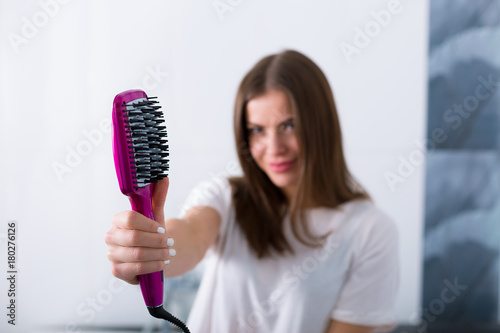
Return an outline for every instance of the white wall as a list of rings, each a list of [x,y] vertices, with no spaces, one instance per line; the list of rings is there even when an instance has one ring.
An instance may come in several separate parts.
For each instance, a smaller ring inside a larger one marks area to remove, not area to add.
[[[219,15],[212,1],[124,1],[0,0],[0,149],[1,154],[0,175],[0,266],[6,271],[6,239],[7,221],[17,221],[18,263],[17,328],[69,324],[66,331],[75,331],[75,325],[140,325],[150,321],[137,288],[120,284],[110,273],[103,236],[110,226],[113,214],[130,207],[118,190],[111,152],[111,136],[105,124],[110,119],[111,103],[116,93],[140,86],[159,98],[166,114],[171,150],[171,186],[166,207],[167,215],[175,215],[192,186],[202,179],[232,171],[231,163],[236,162],[231,127],[232,107],[237,86],[244,73],[262,56],[288,48],[299,50],[314,59],[326,73],[333,87],[342,123],[349,166],[357,178],[364,184],[380,206],[398,222],[401,238],[401,286],[397,306],[400,322],[410,322],[419,308],[420,291],[424,164],[418,166],[391,190],[384,176],[386,172],[398,173],[399,160],[421,157],[417,143],[424,138],[426,107],[427,47],[427,1],[348,1],[291,0],[271,1],[220,0],[233,9]],[[389,8],[397,11],[372,39],[348,59],[339,48],[343,43],[354,45],[357,28],[374,27],[374,13]],[[88,154],[69,167],[66,161],[69,151],[84,148],[87,131],[93,131],[96,140]],[[58,175],[53,168],[55,162],[72,170]],[[0,324],[0,331],[14,331],[4,318]],[[0,294],[5,294],[7,287],[5,279],[0,279]]]

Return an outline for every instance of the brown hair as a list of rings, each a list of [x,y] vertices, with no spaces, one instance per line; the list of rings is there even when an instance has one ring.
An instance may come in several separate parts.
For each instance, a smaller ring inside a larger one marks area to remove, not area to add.
[[[304,210],[311,205],[334,208],[343,203],[357,198],[369,198],[368,194],[355,181],[348,171],[343,152],[340,125],[332,92],[329,83],[320,68],[311,60],[299,52],[288,50],[277,54],[268,56],[259,61],[244,77],[238,89],[234,112],[234,130],[238,157],[243,171],[243,176],[230,178],[237,221],[252,248],[260,258],[271,255],[271,248],[281,254],[293,251],[283,232],[283,223],[285,215],[289,212],[294,236],[302,243],[311,246],[319,246],[327,235],[313,235],[308,227]],[[300,174],[295,196],[289,203],[279,188],[275,186],[252,158],[249,147],[249,135],[246,125],[246,106],[250,100],[273,89],[284,92],[288,97],[295,119],[294,124],[299,148]]]

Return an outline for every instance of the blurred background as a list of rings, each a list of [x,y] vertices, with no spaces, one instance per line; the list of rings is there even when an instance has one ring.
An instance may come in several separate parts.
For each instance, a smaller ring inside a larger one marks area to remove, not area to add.
[[[499,299],[500,190],[500,96],[497,92],[500,76],[500,1],[483,0],[479,1],[463,1],[439,0],[430,2],[429,60],[427,140],[428,144],[425,197],[424,271],[422,305],[428,305],[429,318],[434,317],[433,322],[486,323],[498,323]],[[454,295],[444,292],[444,288],[455,291]]]
[[[453,14],[466,28],[479,21],[466,15],[471,8],[449,12],[455,5],[444,1],[379,0],[361,1],[278,0],[140,1],[0,0],[0,227],[0,267],[6,276],[8,269],[8,223],[16,224],[16,326],[9,325],[3,312],[0,332],[82,332],[92,330],[154,330],[165,327],[147,313],[138,287],[126,285],[111,275],[104,239],[114,214],[131,208],[118,188],[111,151],[111,109],[114,95],[136,87],[159,99],[165,114],[170,146],[170,188],[165,209],[167,216],[176,216],[190,190],[202,179],[239,174],[232,131],[232,107],[240,79],[262,56],[292,48],[312,58],[323,70],[331,83],[342,125],[346,157],[351,171],[371,194],[378,206],[396,221],[400,234],[401,283],[396,306],[399,323],[423,329],[440,321],[442,290],[450,283],[465,283],[458,274],[438,273],[424,279],[424,234],[430,230],[426,222],[433,216],[434,225],[454,212],[426,215],[426,207],[442,194],[439,185],[430,193],[426,192],[426,173],[429,151],[434,149],[427,128],[435,128],[430,111],[443,112],[465,98],[448,91],[436,93],[449,99],[435,110],[427,104],[430,78],[429,56],[431,7],[440,3],[442,16]],[[202,271],[201,267],[188,275],[167,281],[166,293],[169,310],[185,319]],[[498,263],[491,266],[491,316],[478,322],[498,323]],[[7,313],[9,280],[0,278],[1,307]],[[498,170],[498,139],[489,156],[492,170]],[[498,241],[489,253],[489,260],[498,260]],[[446,65],[449,54],[458,54],[451,49],[437,59]],[[499,208],[495,190],[486,201]],[[482,14],[496,1],[483,1]],[[498,107],[489,120],[498,125]],[[435,289],[423,298],[425,284]],[[463,302],[465,291],[459,289],[456,298]],[[472,88],[478,86],[477,76],[472,72]],[[492,101],[498,85],[490,84]],[[498,190],[498,177],[488,180]],[[498,226],[497,212],[490,222]],[[446,192],[452,202],[456,191]],[[436,249],[426,257],[440,256]],[[466,171],[456,177],[471,178]],[[444,321],[460,321],[458,315]],[[490,72],[480,72],[487,81]],[[445,37],[432,40],[435,46]],[[445,174],[447,165],[438,167]],[[498,51],[494,62],[498,69]],[[447,30],[446,24],[437,28]]]

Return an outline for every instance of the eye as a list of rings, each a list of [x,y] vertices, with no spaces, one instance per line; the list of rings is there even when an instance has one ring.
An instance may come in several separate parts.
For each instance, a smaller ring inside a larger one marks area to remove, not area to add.
[[[257,134],[261,133],[263,129],[261,128],[263,127],[254,126],[256,127],[251,127],[247,128],[248,133],[251,135]]]
[[[283,122],[281,126],[283,130],[293,130],[294,128],[294,126],[293,119],[290,119],[288,120],[284,122]]]

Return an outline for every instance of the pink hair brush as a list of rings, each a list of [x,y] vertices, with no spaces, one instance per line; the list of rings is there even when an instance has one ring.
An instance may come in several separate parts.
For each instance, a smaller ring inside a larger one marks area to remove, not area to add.
[[[151,199],[156,182],[168,176],[164,173],[169,169],[167,137],[166,127],[162,125],[164,121],[163,113],[154,97],[148,97],[143,90],[130,90],[118,94],[114,99],[112,116],[113,122],[113,152],[116,171],[120,188],[123,194],[129,197],[133,210],[138,212],[149,218],[154,219]],[[184,323],[166,311],[163,307],[163,271],[156,272],[139,276],[140,287],[147,307],[151,315],[157,318],[166,319],[186,332],[190,332]]]

